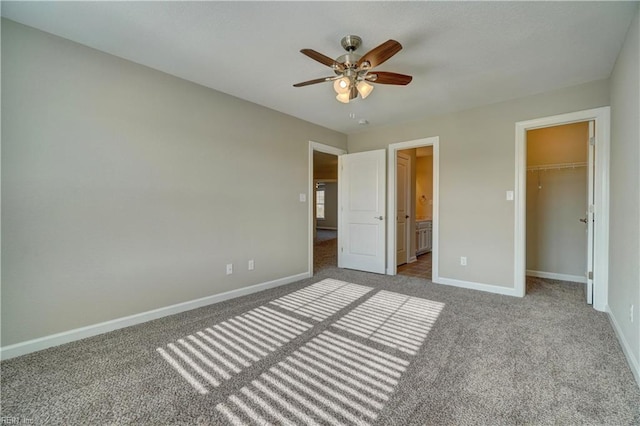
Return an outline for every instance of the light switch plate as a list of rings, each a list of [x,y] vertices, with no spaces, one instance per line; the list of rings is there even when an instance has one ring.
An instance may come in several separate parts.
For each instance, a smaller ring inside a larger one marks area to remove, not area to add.
[[[506,200],[511,201],[515,200],[514,199],[514,191],[510,190],[508,191],[506,191]]]
[[[299,197],[300,202],[306,202],[306,195],[305,193],[301,193],[300,192]]]

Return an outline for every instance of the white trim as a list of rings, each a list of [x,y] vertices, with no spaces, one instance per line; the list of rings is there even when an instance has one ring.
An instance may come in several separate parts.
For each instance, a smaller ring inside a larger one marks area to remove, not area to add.
[[[416,148],[426,146],[433,146],[433,186],[432,247],[432,276],[436,277],[438,273],[439,235],[439,136],[408,141],[389,144],[388,147],[389,152],[388,159],[388,210],[387,217],[391,218],[395,217],[396,205],[396,172],[397,150]],[[387,275],[396,275],[397,271],[396,258],[396,226],[387,226]]]
[[[308,269],[310,276],[313,276],[313,252],[314,218],[314,210],[315,206],[313,205],[314,181],[313,152],[316,151],[339,156],[348,153],[345,150],[313,141],[309,141],[308,150],[308,191],[307,195],[308,205]]]
[[[316,229],[321,230],[330,230],[337,231],[338,228],[336,227],[332,227],[316,226]],[[321,219],[324,220],[326,219]]]
[[[225,292],[144,312],[100,323],[46,336],[0,348],[0,359],[4,360],[27,354],[41,350],[131,326],[194,309],[265,290],[295,282],[310,277],[310,272],[306,272]]]
[[[408,261],[408,263],[413,263],[417,262],[417,257],[415,256],[411,256]]]
[[[607,304],[608,288],[608,263],[609,193],[609,157],[610,135],[610,107],[602,107],[593,109],[524,121],[515,123],[515,190],[514,263],[514,285],[516,295],[521,297],[525,295],[526,287],[525,280],[526,256],[526,131],[533,129],[565,124],[595,120],[596,124],[595,185],[595,210],[596,220],[594,230],[594,277],[593,306],[595,310],[604,311]]]
[[[482,291],[491,293],[504,295],[511,296],[516,296],[516,292],[514,288],[493,285],[447,278],[437,277],[437,282],[435,278],[432,281],[436,284],[440,284],[458,287],[468,289]]]
[[[638,385],[640,388],[640,364],[639,360],[634,357],[632,349],[629,343],[622,332],[618,323],[609,306],[610,305],[606,305],[605,311],[608,315],[610,321],[620,343],[623,351],[626,357],[631,370]]]
[[[587,280],[585,276],[564,274],[540,271],[530,270],[526,270],[526,275],[534,277],[551,279],[565,281],[573,282],[582,283],[586,284]]]

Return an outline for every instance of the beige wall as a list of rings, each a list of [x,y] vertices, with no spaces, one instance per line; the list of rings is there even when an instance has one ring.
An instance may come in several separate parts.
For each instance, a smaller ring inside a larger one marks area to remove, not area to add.
[[[314,151],[313,154],[314,179],[323,180],[338,180],[338,161],[337,156],[318,151]]]
[[[639,16],[637,11],[636,16],[630,28],[611,77],[611,108],[612,120],[611,135],[610,190],[611,194],[610,215],[610,251],[608,304],[633,357],[635,357],[636,376],[640,384],[640,282],[640,130],[639,126],[640,108],[640,49]],[[630,322],[629,313],[630,305],[634,305],[634,322]]]
[[[588,162],[587,153],[586,145],[588,140],[589,130],[588,122],[575,123],[532,130],[527,131],[527,166],[537,166],[549,164]]]
[[[416,164],[416,191],[415,195],[416,215],[416,219],[432,219],[433,213],[433,158],[432,154],[427,156],[417,157]]]
[[[587,243],[586,224],[581,223],[578,219],[586,216],[587,200],[587,166],[573,168],[549,169],[536,169],[527,171],[526,204],[526,270],[569,275],[584,278],[587,267],[586,259]],[[588,122],[571,124],[527,131],[527,167],[541,167],[572,163],[583,163],[587,161],[587,149],[589,129]]]
[[[2,342],[3,346],[305,272],[308,268],[308,204],[299,202],[299,194],[308,191],[308,140],[345,148],[347,136],[12,22],[2,20]],[[226,263],[235,263],[234,275],[225,275]],[[247,260],[254,258],[255,271],[247,271]]]
[[[564,89],[451,114],[437,116],[349,135],[348,142],[349,152],[354,152],[385,148],[391,143],[414,140],[434,136],[440,136],[440,199],[439,274],[443,277],[510,288],[514,288],[514,203],[505,199],[506,190],[515,190],[515,122],[608,105],[609,101],[609,82],[604,80]],[[460,266],[460,256],[468,257],[468,266]]]
[[[526,270],[571,275],[584,279],[586,270],[587,243],[586,224],[579,222],[579,218],[586,216],[587,194],[587,169],[584,167],[527,172],[526,229]]]

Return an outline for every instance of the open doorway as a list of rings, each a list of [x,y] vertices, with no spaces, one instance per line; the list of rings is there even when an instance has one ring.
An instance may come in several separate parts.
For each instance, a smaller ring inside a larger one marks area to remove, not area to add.
[[[321,270],[337,266],[338,210],[338,156],[346,152],[337,148],[313,142],[309,143],[309,154],[310,174],[309,178],[310,188],[310,199],[309,206],[310,224],[309,267],[310,275],[314,275]]]
[[[389,196],[389,205],[388,218],[395,218],[394,226],[388,226],[388,264],[387,275],[401,274],[435,281],[438,275],[438,201],[439,137],[432,137],[412,141],[390,144],[388,160]]]
[[[590,126],[593,130],[593,122],[585,121],[528,130],[526,134],[527,167],[526,184],[526,266],[527,284],[530,288],[539,282],[535,278],[551,281],[553,285],[568,282],[584,284],[585,298],[588,291],[588,272],[592,264],[592,245],[593,231],[590,225],[587,211],[593,197],[593,185],[589,183],[594,157],[589,151]]]
[[[402,275],[428,279],[432,280],[433,182],[433,145],[397,151],[396,207],[397,211],[396,239],[397,249],[396,262],[398,275]]]
[[[535,174],[529,184],[534,186],[533,191],[537,191],[538,182],[535,169],[527,170],[527,133],[532,130],[590,121],[589,128],[587,164],[587,184],[592,186],[587,192],[587,201],[584,211],[574,219],[580,226],[580,219],[586,222],[587,230],[592,236],[587,235],[587,247],[585,255],[587,259],[586,282],[586,302],[592,304],[595,309],[602,311],[606,310],[608,286],[608,263],[609,191],[609,151],[610,107],[603,107],[525,121],[515,123],[516,133],[516,176],[515,207],[514,286],[516,295],[523,297],[526,293],[527,249],[527,200],[528,196],[527,185],[528,181],[527,174]]]
[[[314,215],[314,260],[313,264],[314,274],[323,269],[337,266],[338,208],[338,156],[316,151],[313,158],[314,170],[314,191],[313,195]]]

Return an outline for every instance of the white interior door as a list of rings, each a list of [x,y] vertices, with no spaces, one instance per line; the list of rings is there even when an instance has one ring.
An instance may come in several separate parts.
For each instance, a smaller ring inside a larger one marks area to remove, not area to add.
[[[410,158],[405,154],[397,153],[397,190],[396,194],[397,198],[396,207],[397,208],[396,215],[396,262],[398,266],[408,262],[409,246],[408,232],[409,218],[409,211],[410,173]]]
[[[595,158],[595,121],[589,121],[589,128],[588,155],[587,202],[586,210],[587,228],[587,283],[586,296],[588,304],[593,304],[593,281],[594,259],[594,223],[595,219],[594,208],[594,193],[595,187],[594,182],[595,172],[594,174]]]
[[[338,181],[339,185],[339,208],[338,267],[384,274],[385,270],[386,231],[385,226],[386,197],[385,196],[386,186],[385,149],[365,152],[341,155],[339,159]]]

